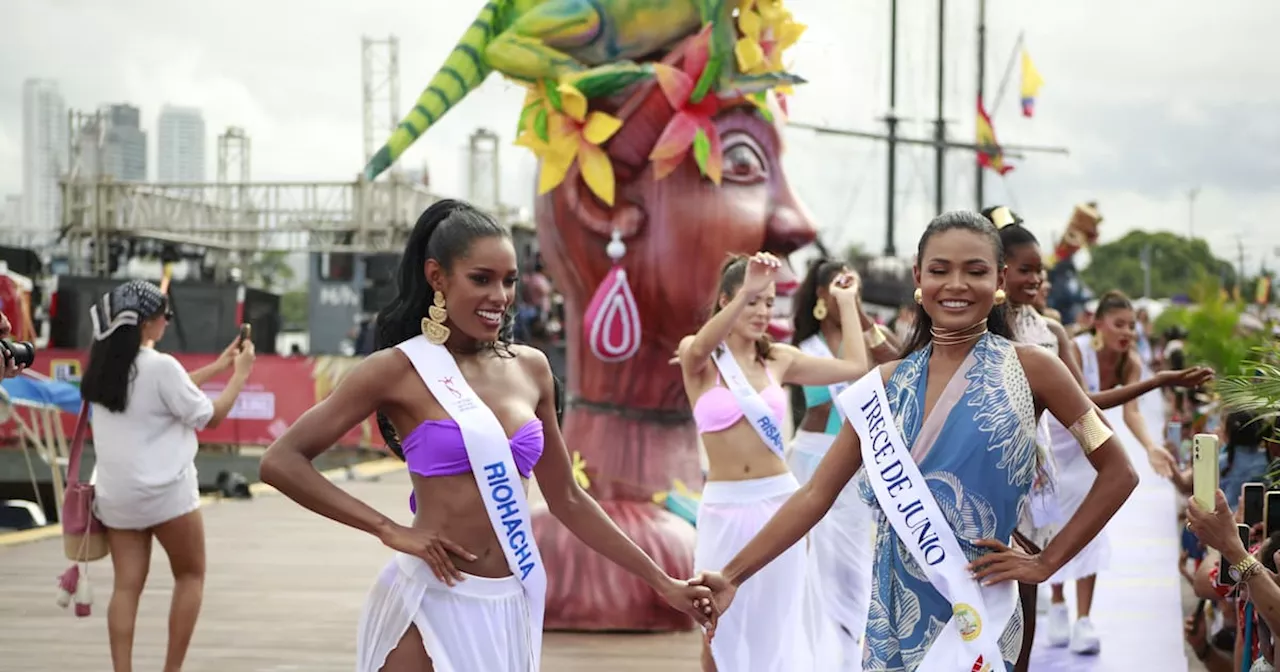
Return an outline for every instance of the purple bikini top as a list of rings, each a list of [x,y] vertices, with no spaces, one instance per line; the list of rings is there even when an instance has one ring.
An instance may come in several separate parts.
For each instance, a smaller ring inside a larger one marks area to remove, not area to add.
[[[410,472],[424,477],[456,475],[471,472],[471,467],[461,430],[454,420],[425,420],[401,442],[404,458]],[[525,479],[530,476],[544,449],[544,428],[540,419],[534,418],[522,426],[510,437],[509,442],[516,468]],[[416,514],[416,497],[410,494],[410,510]]]

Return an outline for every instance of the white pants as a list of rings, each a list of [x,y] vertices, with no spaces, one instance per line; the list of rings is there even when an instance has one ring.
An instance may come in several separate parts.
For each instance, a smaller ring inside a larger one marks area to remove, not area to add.
[[[533,669],[528,606],[522,585],[516,577],[488,578],[464,574],[465,580],[451,587],[439,581],[423,560],[398,552],[382,571],[367,598],[359,623],[356,672],[378,672],[411,625],[416,626],[436,672],[527,672]]]
[[[740,586],[731,606],[719,620],[711,649],[718,670],[725,672],[791,672],[812,670],[812,657],[803,634],[803,612],[806,575],[806,550],[801,541],[783,553]],[[695,570],[720,571],[758,533],[798,486],[794,476],[787,474],[743,481],[712,481],[705,484],[698,513]]]
[[[806,629],[814,652],[826,652],[816,660],[839,659],[840,664],[829,668],[845,671],[862,669],[862,645],[870,609],[875,526],[871,508],[862,500],[852,480],[841,493],[828,513],[809,533],[810,552],[809,597],[812,605],[820,609],[811,609]],[[824,433],[797,431],[788,462],[801,484],[810,480],[835,437]],[[836,635],[838,653],[833,652],[824,637]],[[815,620],[820,617],[826,617],[833,625],[825,627]]]

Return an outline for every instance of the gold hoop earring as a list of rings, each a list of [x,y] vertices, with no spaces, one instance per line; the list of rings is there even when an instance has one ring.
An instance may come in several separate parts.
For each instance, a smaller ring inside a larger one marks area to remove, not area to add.
[[[428,309],[428,317],[423,318],[421,324],[422,333],[429,342],[436,345],[441,345],[446,342],[450,334],[450,329],[444,325],[447,315],[446,303],[443,293],[438,290],[434,292],[433,303]]]
[[[1007,299],[1007,295],[1003,289],[997,289],[994,294],[994,303],[996,306],[1003,305]]]
[[[913,295],[914,301],[918,304],[922,304],[923,294],[922,289],[916,288]]]
[[[828,314],[828,309],[825,301],[822,297],[818,297],[812,312],[813,317],[817,320],[820,321],[824,320]]]

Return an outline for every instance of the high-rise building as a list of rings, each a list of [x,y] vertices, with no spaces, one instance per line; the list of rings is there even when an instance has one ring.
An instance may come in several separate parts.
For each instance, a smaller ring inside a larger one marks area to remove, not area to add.
[[[206,173],[206,126],[200,109],[165,105],[161,112],[158,121],[158,150],[157,154],[158,178],[159,182],[204,182]]]
[[[80,143],[82,168],[85,176],[102,176],[124,181],[147,181],[147,152],[146,133],[141,129],[139,108],[125,104],[116,104],[103,107],[101,111],[102,129],[95,123],[87,124],[81,131]]]
[[[68,122],[64,100],[55,81],[44,79],[28,79],[23,86],[23,194],[21,200],[21,226],[41,234],[51,235],[60,227],[61,213],[61,198],[59,181],[67,165],[68,147],[66,137]]]

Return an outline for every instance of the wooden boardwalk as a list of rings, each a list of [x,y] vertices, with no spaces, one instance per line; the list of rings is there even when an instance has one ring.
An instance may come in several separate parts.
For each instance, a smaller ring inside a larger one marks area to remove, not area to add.
[[[184,670],[191,672],[349,672],[353,669],[356,625],[366,591],[390,553],[375,539],[318,517],[277,494],[266,493],[250,501],[229,501],[205,505],[209,567],[202,613]],[[80,619],[54,604],[56,578],[67,566],[57,537],[18,545],[0,545],[0,670],[33,672],[110,669],[105,619],[111,584],[110,560],[94,563],[90,572],[96,594],[92,617]],[[699,634],[616,635],[549,633],[545,641],[543,668],[549,672],[698,670]],[[135,646],[135,669],[142,671],[162,668],[172,581],[164,553],[156,546],[149,582],[141,604]],[[407,497],[410,490],[407,477],[397,470],[374,482],[355,482],[344,485],[354,494],[389,515],[409,519]]]

